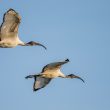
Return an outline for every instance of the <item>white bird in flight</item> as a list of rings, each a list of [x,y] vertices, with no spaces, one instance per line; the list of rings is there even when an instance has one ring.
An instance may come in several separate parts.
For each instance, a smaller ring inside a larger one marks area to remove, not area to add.
[[[46,49],[47,48],[43,45],[39,43],[32,41],[31,41],[27,43],[25,43],[19,39],[18,34],[18,30],[21,19],[20,15],[14,10],[13,9],[9,9],[4,15],[3,17],[3,21],[0,27],[0,47],[3,48],[10,48],[18,46],[16,45],[25,46],[32,46],[36,45],[41,46]]]
[[[25,77],[26,79],[30,78],[34,78],[33,92],[34,91],[36,91],[40,89],[45,87],[53,78],[61,77],[62,78],[77,78],[83,81],[84,83],[84,80],[80,77],[73,74],[65,75],[60,71],[61,66],[64,64],[69,62],[69,59],[65,59],[67,60],[60,62],[56,62],[48,64],[43,68],[41,73],[32,75],[29,75]]]

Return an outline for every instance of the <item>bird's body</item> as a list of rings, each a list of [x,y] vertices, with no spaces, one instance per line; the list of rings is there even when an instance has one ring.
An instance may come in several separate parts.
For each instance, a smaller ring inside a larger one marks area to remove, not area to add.
[[[27,43],[25,43],[19,39],[18,32],[18,30],[21,19],[20,15],[14,10],[13,9],[9,9],[4,15],[2,25],[1,23],[0,30],[0,47],[3,48],[10,48],[18,46],[16,45],[25,46],[29,46],[38,45],[44,47],[45,49],[47,48],[43,45],[39,43],[32,41],[31,41]]]
[[[26,80],[28,78],[34,78],[35,79],[34,83],[33,88],[34,91],[38,90],[44,87],[54,78],[60,77],[63,78],[76,78],[81,79],[84,83],[84,80],[78,76],[77,76],[73,74],[65,75],[60,71],[61,65],[65,64],[65,63],[69,62],[68,58],[67,60],[60,62],[51,63],[45,66],[44,67],[42,70],[42,72],[38,74],[26,76]]]
[[[18,45],[25,45],[25,43],[20,40],[17,33],[8,33],[4,34],[1,34],[0,38],[1,36],[0,47],[5,48],[9,48],[16,47]],[[12,36],[13,36],[13,37],[12,38]]]
[[[65,77],[65,76],[61,71],[56,69],[57,70],[53,70],[45,71],[46,72],[42,73],[42,77],[49,78],[54,78],[61,77]]]

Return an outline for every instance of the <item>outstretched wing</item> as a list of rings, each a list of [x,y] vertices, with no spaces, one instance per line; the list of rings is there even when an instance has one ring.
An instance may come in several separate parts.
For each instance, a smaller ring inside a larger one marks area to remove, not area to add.
[[[0,33],[3,34],[14,32],[18,32],[18,30],[19,24],[21,19],[19,15],[15,10],[11,9],[9,9],[4,15],[3,19],[3,23],[1,25],[0,29]]]
[[[45,87],[51,80],[51,78],[45,78],[38,76],[37,77],[36,75],[35,80],[33,87],[33,91],[36,91],[40,89]]]
[[[42,72],[55,69],[60,69],[61,65],[62,65],[69,62],[69,59],[65,59],[67,60],[60,62],[56,62],[48,64],[45,66],[44,67],[42,70]]]

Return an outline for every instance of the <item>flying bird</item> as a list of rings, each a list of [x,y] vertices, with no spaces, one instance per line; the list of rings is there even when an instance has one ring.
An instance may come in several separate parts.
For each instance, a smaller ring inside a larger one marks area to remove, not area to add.
[[[64,61],[51,63],[46,65],[47,66],[43,66],[45,67],[43,68],[41,73],[32,75],[29,75],[25,77],[26,79],[30,78],[34,78],[33,92],[34,91],[36,91],[42,88],[43,88],[48,84],[49,84],[50,81],[54,78],[60,77],[63,78],[77,78],[84,82],[84,80],[80,77],[73,74],[65,75],[60,71],[61,66],[64,64],[69,62],[69,59],[67,59]]]
[[[0,27],[0,47],[3,48],[10,48],[18,46],[16,45],[25,46],[34,46],[36,45],[41,46],[46,49],[47,48],[43,45],[39,43],[32,41],[31,41],[27,43],[24,42],[20,40],[18,34],[18,30],[21,19],[20,15],[14,10],[13,9],[9,9],[4,15],[3,17],[3,21]]]

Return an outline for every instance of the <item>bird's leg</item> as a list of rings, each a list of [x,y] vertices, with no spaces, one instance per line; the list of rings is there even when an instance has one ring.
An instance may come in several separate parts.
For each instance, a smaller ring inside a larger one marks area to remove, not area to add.
[[[45,46],[39,43],[32,41],[29,42],[24,45],[27,46],[35,46],[36,45],[41,46],[45,49],[47,49]]]
[[[70,75],[66,75],[66,78],[77,78],[84,82],[85,82],[82,78],[73,74],[68,74]]]

